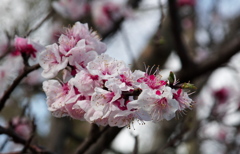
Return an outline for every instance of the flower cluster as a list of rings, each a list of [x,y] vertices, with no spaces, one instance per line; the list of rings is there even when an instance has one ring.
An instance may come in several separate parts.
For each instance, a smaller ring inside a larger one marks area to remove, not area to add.
[[[43,83],[43,88],[47,96],[47,102],[48,108],[52,113],[56,117],[70,116],[75,119],[84,120],[104,126],[108,125],[122,127],[128,125],[135,119],[140,122],[149,121],[157,122],[164,119],[169,120],[175,116],[176,111],[182,111],[191,107],[192,100],[188,96],[188,94],[181,89],[172,89],[169,85],[169,81],[162,80],[160,74],[156,73],[152,75],[139,70],[132,72],[130,68],[122,61],[117,60],[103,53],[106,51],[106,45],[98,39],[96,33],[89,31],[87,24],[82,24],[78,21],[71,29],[67,29],[66,33],[61,35],[57,44],[49,45],[39,56],[39,63],[43,69],[42,76],[49,79]]]

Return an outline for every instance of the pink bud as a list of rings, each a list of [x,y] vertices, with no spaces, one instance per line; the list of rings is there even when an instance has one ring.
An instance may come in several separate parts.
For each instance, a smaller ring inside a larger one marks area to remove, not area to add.
[[[30,137],[31,133],[32,126],[31,125],[30,121],[27,119],[26,118],[14,117],[11,122],[12,126],[14,129],[14,130],[16,133],[17,134],[21,137],[25,139],[28,139]]]
[[[18,37],[16,37],[15,40],[14,45],[16,49],[16,51],[18,51],[22,53],[27,53],[25,54],[30,55],[34,57],[35,59],[36,57],[36,53],[37,51],[29,41],[29,40],[24,38]]]

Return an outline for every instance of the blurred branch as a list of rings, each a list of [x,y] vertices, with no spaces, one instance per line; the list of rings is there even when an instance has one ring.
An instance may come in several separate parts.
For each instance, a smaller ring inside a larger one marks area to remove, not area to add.
[[[128,5],[132,7],[134,9],[138,8],[140,3],[142,0],[128,0]]]
[[[48,14],[47,14],[45,18],[44,18],[34,27],[29,30],[28,31],[26,35],[25,36],[25,37],[29,36],[32,32],[36,31],[39,27],[41,27],[43,23],[51,17],[52,17],[53,13],[54,15],[54,11],[52,8]]]
[[[108,31],[101,35],[102,38],[104,39],[112,35],[118,31],[120,28],[121,30],[121,25],[125,19],[123,16],[122,18],[121,18],[116,21],[114,21],[114,24],[112,28]],[[134,9],[138,8],[141,1],[142,0],[128,0],[128,6]]]
[[[22,153],[26,153],[27,152],[27,148],[28,150],[33,139],[35,131],[36,131],[36,127],[37,127],[35,123],[35,119],[32,120],[32,125],[31,136],[30,137],[27,141],[27,142],[21,152]]]
[[[4,147],[6,146],[9,141],[9,138],[6,138],[3,142],[1,146],[0,147],[0,151],[3,151]]]
[[[77,151],[76,153],[78,154],[82,154],[86,152],[92,144],[94,144],[101,136],[105,131],[109,129],[109,126],[107,126],[101,131],[99,131],[99,129],[97,125],[96,124],[92,124],[92,127],[89,135],[80,146]]]
[[[228,42],[225,43],[225,47],[221,48],[218,52],[215,52],[206,59],[197,65],[195,66],[193,66],[189,69],[183,69],[179,72],[178,72],[176,76],[182,81],[188,81],[200,76],[206,73],[214,70],[223,64],[229,61],[231,57],[240,51],[240,36],[238,36]]]
[[[160,24],[159,25],[159,29],[162,29],[162,26],[165,18],[164,7],[161,1],[162,0],[159,0],[159,4],[161,15]]]
[[[121,31],[122,32],[123,42],[124,42],[127,49],[126,53],[127,51],[127,53],[131,58],[132,63],[136,66],[137,69],[140,68],[140,67],[136,60],[134,56],[133,50],[131,48],[130,41],[128,37],[127,33],[123,27]]]
[[[11,137],[15,143],[19,143],[23,145],[27,145],[29,141],[22,138],[16,134],[13,130],[5,128],[1,126],[0,127],[0,134],[5,134]],[[30,150],[34,153],[40,153],[47,154],[51,154],[51,152],[45,150],[35,145],[29,143],[29,145],[28,145]]]
[[[173,147],[177,146],[175,145],[178,141],[178,144],[182,139],[185,133],[187,133],[189,129],[187,128],[183,128],[185,129],[181,129],[181,131],[173,137],[171,139],[170,137],[168,141],[158,152],[159,154],[163,153],[165,149],[170,148],[168,147]],[[174,130],[173,134],[175,132]]]
[[[169,13],[171,22],[172,33],[176,48],[176,51],[180,59],[183,69],[191,67],[194,63],[192,59],[189,54],[189,52],[186,48],[183,40],[181,35],[182,29],[181,31],[181,26],[178,9],[176,2],[176,0],[168,0],[169,9]]]
[[[10,96],[11,94],[18,85],[22,80],[25,77],[31,72],[41,67],[39,66],[41,65],[37,64],[32,66],[26,67],[25,65],[24,71],[14,80],[12,84],[5,92],[3,96],[0,101],[0,111],[2,110],[5,105],[5,104],[7,100]]]
[[[124,17],[120,18],[119,20],[115,21],[114,26],[112,27],[113,28],[101,35],[103,39],[104,39],[112,35],[117,32],[120,28],[123,21],[124,21]]]
[[[11,45],[11,40],[13,36],[10,35],[9,32],[5,31],[5,34],[7,38],[7,48],[5,49],[6,51],[5,50],[1,56],[0,55],[0,60],[1,60],[11,52],[13,48]]]
[[[135,141],[133,152],[133,154],[138,154],[139,140],[138,142],[139,139],[137,135],[135,136],[133,136]]]
[[[101,136],[98,140],[97,143],[92,146],[89,149],[86,153],[86,154],[101,153],[106,149],[110,149],[109,148],[112,142],[118,134],[122,129],[123,128],[114,127],[112,127],[107,130],[109,131],[107,131],[102,135]]]

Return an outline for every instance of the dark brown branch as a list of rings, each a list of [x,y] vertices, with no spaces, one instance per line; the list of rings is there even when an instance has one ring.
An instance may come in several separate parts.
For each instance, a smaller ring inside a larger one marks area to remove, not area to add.
[[[22,80],[25,77],[31,72],[41,67],[39,66],[41,65],[37,64],[29,67],[25,67],[24,71],[14,80],[12,84],[5,92],[3,96],[0,101],[0,112],[3,109],[7,100],[10,96],[11,94],[18,85]]]
[[[228,42],[228,44],[226,41],[226,45],[217,52],[213,52],[213,55],[210,55],[208,59],[206,59],[199,64],[198,64],[197,68],[196,66],[194,66],[187,70],[182,69],[180,72],[178,72],[176,76],[180,79],[181,82],[191,80],[204,74],[212,71],[219,67],[223,64],[228,62],[232,56],[233,56],[240,51],[240,36],[237,36],[237,37]]]
[[[99,126],[93,126],[93,128],[90,133],[90,134],[84,141],[80,146],[77,151],[76,153],[78,154],[82,154],[86,152],[89,148],[90,147],[96,142],[97,142],[97,141],[105,131],[109,129],[109,126],[107,126],[101,131],[100,131],[97,129],[95,128]]]
[[[176,51],[180,59],[182,66],[183,69],[192,66],[194,63],[192,59],[189,54],[189,53],[184,44],[184,42],[182,38],[181,31],[181,26],[178,12],[178,8],[176,2],[176,0],[168,0],[169,9],[169,13],[171,22],[171,26],[173,38],[175,43]]]
[[[132,7],[134,9],[138,8],[140,3],[142,0],[128,0],[128,5]]]
[[[19,143],[23,145],[24,145],[28,144],[29,141],[22,138],[16,134],[13,130],[5,128],[1,126],[0,127],[0,134],[5,134],[12,138],[12,139],[15,143]],[[28,146],[30,150],[34,153],[40,153],[51,154],[51,152],[44,150],[39,147],[35,145],[30,144]]]
[[[183,129],[181,129],[181,130],[177,135],[170,139],[168,141],[158,152],[160,154],[162,154],[164,150],[170,147],[174,147],[177,142],[182,140],[182,139],[184,135],[189,129],[187,128]]]
[[[124,17],[123,17],[118,20],[114,22],[114,26],[111,28],[113,29],[111,29],[103,34],[102,33],[102,38],[103,40],[108,37],[112,35],[117,32],[120,28],[123,21],[124,21]]]
[[[133,152],[133,154],[138,154],[139,140],[138,136],[134,136],[135,142]]]
[[[112,142],[118,134],[122,129],[123,128],[114,127],[112,127],[107,130],[109,131],[107,131],[102,135],[101,136],[98,140],[96,144],[92,145],[89,149],[89,150],[86,151],[86,154],[90,154],[101,153],[106,149],[109,149]]]

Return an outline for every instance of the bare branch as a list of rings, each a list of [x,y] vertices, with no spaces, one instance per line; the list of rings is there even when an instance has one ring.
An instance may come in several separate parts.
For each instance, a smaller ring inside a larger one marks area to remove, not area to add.
[[[181,27],[180,20],[178,16],[178,8],[176,4],[176,0],[168,0],[169,9],[169,13],[171,22],[172,33],[174,40],[176,48],[176,51],[180,59],[183,69],[192,66],[194,63],[192,59],[189,54],[189,53],[184,44],[184,42],[181,35]]]
[[[236,37],[228,42],[228,44],[226,41],[226,45],[217,52],[213,52],[213,55],[211,55],[206,59],[196,66],[194,66],[189,69],[183,70],[185,69],[183,69],[175,75],[182,81],[188,81],[200,76],[208,72],[210,72],[214,70],[230,60],[230,58],[240,51],[240,36],[238,36]]]
[[[86,152],[92,144],[93,144],[100,138],[103,133],[109,129],[109,126],[107,126],[101,131],[100,131],[97,129],[95,128],[99,126],[96,126],[95,123],[92,127],[92,129],[89,136],[85,139],[83,143],[81,144],[76,153],[78,154],[82,154]]]
[[[13,130],[5,128],[1,126],[0,127],[0,134],[5,134],[12,138],[12,139],[15,143],[19,143],[24,145],[28,144],[28,141],[22,138],[16,134]],[[35,145],[29,144],[29,149],[34,153],[38,153],[51,154],[51,152],[45,150]]]
[[[0,101],[0,111],[2,110],[5,105],[5,104],[7,100],[10,96],[11,94],[18,85],[22,80],[25,77],[31,72],[41,67],[39,66],[41,65],[37,64],[29,67],[25,67],[24,71],[14,80],[12,84],[5,92],[3,96]]]
[[[52,17],[53,13],[54,15],[54,11],[52,8],[48,14],[47,14],[45,18],[40,21],[37,25],[29,30],[28,31],[26,35],[25,36],[25,37],[29,36],[32,32],[36,31],[39,27],[41,27],[42,24],[51,17]]]
[[[138,153],[139,139],[137,135],[135,136],[133,136],[135,140],[134,149],[133,150],[133,154],[138,154]]]

